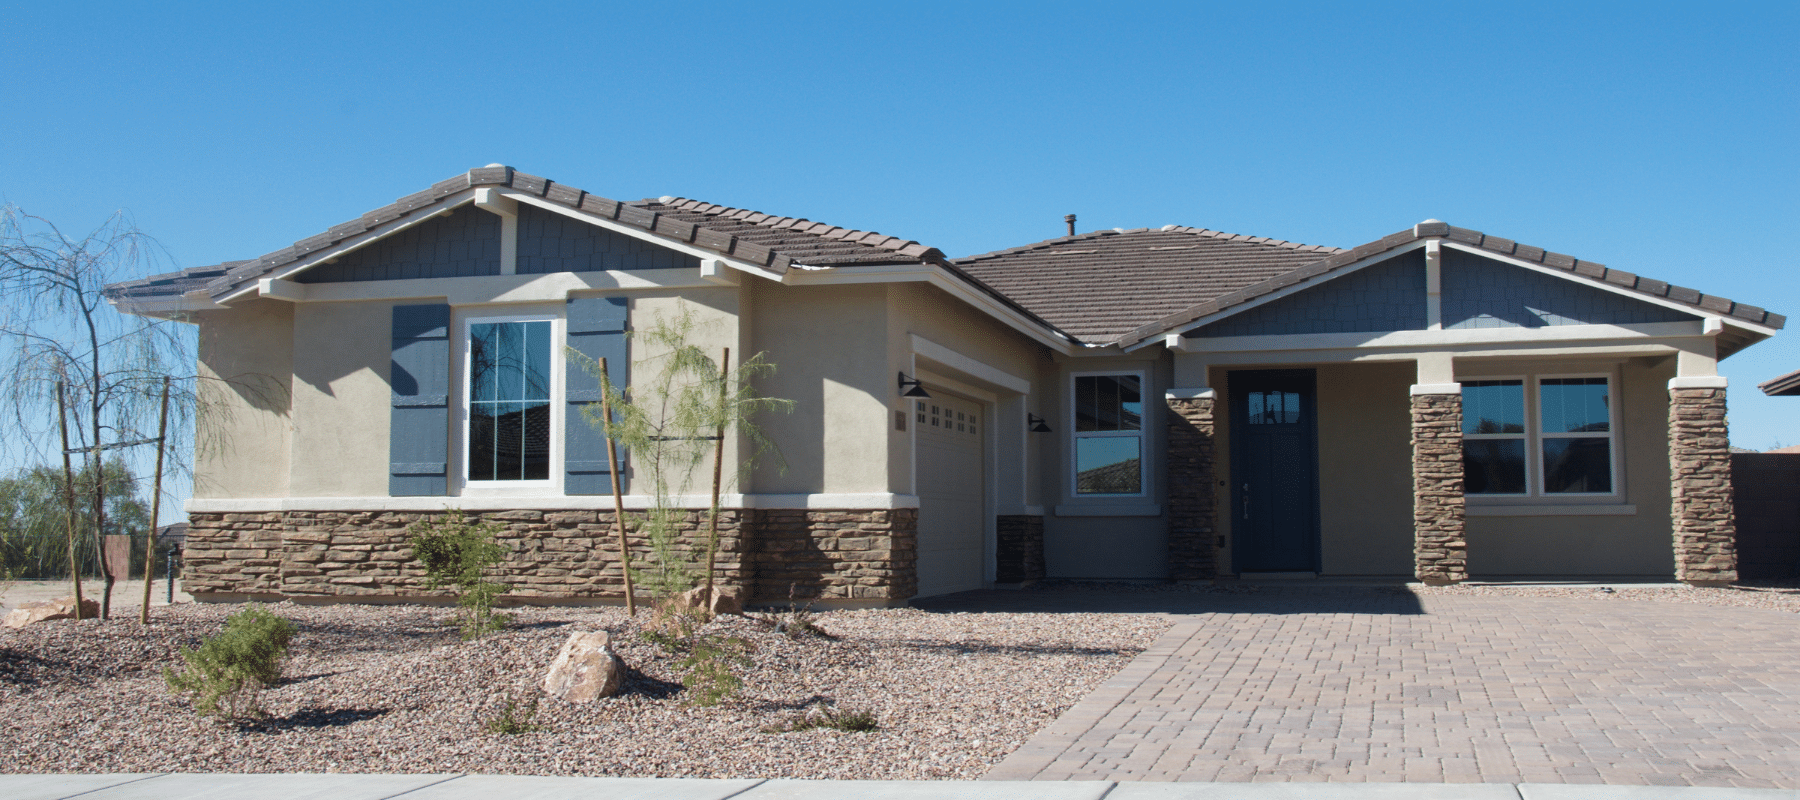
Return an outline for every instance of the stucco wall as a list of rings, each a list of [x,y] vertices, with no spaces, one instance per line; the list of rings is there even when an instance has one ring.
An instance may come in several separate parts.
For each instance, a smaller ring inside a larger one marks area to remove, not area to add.
[[[292,384],[293,306],[278,301],[256,300],[205,313],[198,316],[200,390],[209,405],[198,417],[194,496],[199,498],[260,497],[281,496],[288,490],[289,412]]]
[[[1636,506],[1634,516],[1468,516],[1467,525],[1470,577],[1598,575],[1671,576],[1674,569],[1670,528],[1670,499],[1667,440],[1668,380],[1675,375],[1673,357],[1631,359],[1620,365],[1620,424],[1624,447],[1625,496],[1620,502]],[[1505,364],[1483,365],[1485,371],[1498,372],[1511,368]],[[1469,370],[1459,363],[1458,378],[1465,381]]]
[[[632,385],[646,385],[655,378],[652,370],[658,370],[669,348],[657,346],[640,334],[654,326],[659,318],[672,325],[685,312],[694,325],[687,341],[717,361],[723,348],[730,347],[733,366],[754,353],[746,353],[740,341],[738,325],[740,292],[737,287],[717,287],[638,293],[631,293],[631,357],[633,361]],[[705,495],[711,488],[711,460],[709,456],[700,470],[688,476],[687,483],[672,482],[671,489],[676,494]],[[727,437],[723,472],[724,492],[734,492],[739,490],[735,466],[741,449],[738,437]],[[644,494],[653,491],[646,481],[638,479],[644,474],[633,458],[627,469],[626,492]],[[593,379],[574,366],[569,364],[569,380],[592,383]],[[786,415],[770,414],[757,418],[765,427]],[[571,416],[567,424],[585,424],[582,420]]]
[[[758,384],[763,394],[797,401],[794,414],[768,416],[763,428],[781,449],[787,467],[784,473],[772,463],[757,468],[753,484],[757,493],[863,493],[888,491],[890,406],[896,381],[887,358],[887,288],[877,284],[803,287],[764,286],[752,280],[753,348],[766,353],[778,370]]]
[[[307,303],[294,306],[294,364],[293,442],[289,495],[302,497],[381,496],[388,493],[388,436],[392,395],[388,382],[391,363],[392,303],[377,301],[348,303]]]
[[[1325,364],[1317,368],[1320,478],[1321,575],[1410,575],[1413,570],[1413,532],[1409,392],[1417,370],[1413,363]]]

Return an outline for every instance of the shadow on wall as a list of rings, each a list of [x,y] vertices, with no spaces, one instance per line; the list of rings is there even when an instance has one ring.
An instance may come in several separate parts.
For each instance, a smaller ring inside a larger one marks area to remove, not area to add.
[[[1402,586],[1342,587],[1195,586],[1160,584],[1060,584],[1021,590],[981,590],[917,599],[910,605],[930,612],[1064,613],[1271,614],[1316,614],[1321,613],[1395,615],[1423,614],[1418,597]]]

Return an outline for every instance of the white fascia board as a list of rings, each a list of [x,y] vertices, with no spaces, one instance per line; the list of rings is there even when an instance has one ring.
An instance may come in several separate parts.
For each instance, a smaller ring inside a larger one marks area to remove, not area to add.
[[[463,277],[451,279],[433,278],[312,284],[275,281],[298,290],[298,299],[283,297],[298,302],[339,302],[444,298],[452,305],[564,301],[571,293],[584,291],[657,290],[695,288],[716,288],[717,284],[705,280],[689,269],[622,270]]]
[[[259,292],[262,279],[285,279],[319,264],[328,262],[382,239],[428,221],[442,214],[474,202],[474,189],[463,189],[432,204],[413,211],[406,216],[369,230],[331,246],[313,252],[218,299],[220,306]]]
[[[1019,394],[1030,394],[1031,382],[915,334],[909,334],[915,355],[938,363],[973,377]]]
[[[782,283],[795,286],[884,283],[925,282],[969,304],[1055,351],[1065,355],[1078,355],[1083,349],[1067,339],[1048,331],[1041,324],[983,292],[978,291],[950,275],[947,270],[932,264],[906,264],[799,271],[791,271],[783,278]]]
[[[1411,362],[1448,351],[1456,358],[1508,359],[1625,358],[1640,356],[1667,356],[1679,352],[1679,339],[1637,339],[1572,343],[1547,342],[1535,344],[1517,343],[1478,349],[1461,348],[1453,346],[1434,349],[1399,348],[1361,348],[1273,351],[1215,352],[1202,356],[1209,366],[1228,366],[1384,362]]]
[[[609,509],[611,504],[597,505],[605,498],[592,496],[428,496],[406,497],[367,496],[361,497],[220,498],[192,498],[185,503],[186,513],[258,513],[288,511],[432,511],[454,509],[474,511],[534,510],[582,510]],[[720,506],[726,508],[791,509],[875,509],[918,508],[918,496],[892,493],[822,493],[818,494],[729,494],[720,496]],[[668,498],[675,508],[706,508],[711,506],[711,496],[687,495]],[[639,510],[654,507],[656,498],[646,495],[624,495],[625,508]]]
[[[1454,248],[1465,252],[1574,282],[1642,302],[1660,306],[1706,319],[1717,318],[1727,323],[1767,337],[1775,334],[1776,329],[1681,303],[1612,284],[1602,279],[1593,279],[1571,271],[1532,262],[1446,239],[1442,246]]]
[[[1220,320],[1292,295],[1344,276],[1368,266],[1393,258],[1413,250],[1424,248],[1427,240],[1418,240],[1410,244],[1378,254],[1282,288],[1167,330],[1161,334],[1151,336],[1133,345],[1122,348],[1126,353],[1163,343],[1166,336],[1177,336]],[[1320,260],[1331,257],[1323,256]]]
[[[618,233],[704,260],[713,259],[740,271],[775,281],[783,281],[783,273],[779,272],[687,243],[678,241],[598,215],[570,208],[559,203],[513,189],[504,189],[500,193],[519,202],[525,203]]]
[[[1199,338],[1184,338],[1179,349],[1188,353],[1264,352],[1276,351],[1360,349],[1485,346],[1509,344],[1576,343],[1590,341],[1614,342],[1619,340],[1692,338],[1705,335],[1703,321],[1612,325],[1576,325],[1533,328],[1482,328],[1356,333],[1302,334]]]
[[[201,291],[178,296],[155,296],[140,298],[108,298],[108,302],[121,312],[135,315],[166,319],[193,312],[216,310],[224,307],[214,302],[205,292]]]
[[[726,286],[741,286],[741,276],[735,271],[727,270],[723,262],[717,258],[709,258],[700,260],[700,275],[704,280],[714,284]]]

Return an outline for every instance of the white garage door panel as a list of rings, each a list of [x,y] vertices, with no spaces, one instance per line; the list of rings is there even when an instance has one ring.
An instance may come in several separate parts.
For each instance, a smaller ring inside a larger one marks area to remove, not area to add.
[[[919,596],[925,596],[982,588],[984,576],[985,496],[982,442],[986,431],[979,404],[953,397],[934,387],[932,399],[915,401],[913,420],[916,431],[918,496],[920,500],[918,554]]]

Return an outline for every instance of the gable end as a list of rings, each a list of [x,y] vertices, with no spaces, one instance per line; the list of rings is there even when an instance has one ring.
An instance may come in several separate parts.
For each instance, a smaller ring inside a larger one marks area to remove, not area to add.
[[[1700,316],[1575,281],[1512,265],[1455,248],[1443,249],[1442,286],[1443,327],[1447,329],[1498,328],[1518,327],[1525,328],[1593,324],[1623,325],[1628,324],[1692,321]]]

